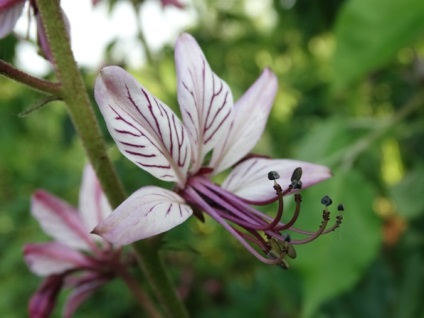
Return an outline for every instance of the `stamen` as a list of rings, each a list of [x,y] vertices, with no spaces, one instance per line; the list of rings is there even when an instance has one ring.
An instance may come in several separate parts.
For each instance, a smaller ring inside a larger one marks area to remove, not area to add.
[[[324,231],[330,219],[330,212],[326,209],[324,209],[323,212],[323,220],[320,225],[319,229],[309,237],[302,240],[298,240],[292,241],[293,244],[298,245],[308,243],[314,240],[321,235]]]
[[[209,205],[197,192],[196,190],[190,186],[187,186],[184,193],[186,199],[190,202],[192,202],[202,209],[212,217],[219,223],[237,239],[247,250],[259,260],[267,264],[277,264],[281,262],[281,260],[284,255],[282,255],[276,259],[270,259],[266,258],[261,255],[251,246],[250,246],[239,232],[230,225],[216,212],[214,208]]]
[[[297,193],[295,195],[295,201],[296,205],[294,213],[290,221],[286,224],[278,226],[275,227],[274,230],[281,231],[287,229],[288,229],[293,225],[295,224],[300,213],[300,209],[302,200],[302,198],[301,194]]]
[[[300,180],[303,172],[301,167],[297,167],[294,171],[291,178],[291,185],[293,189],[301,189],[302,187],[302,181]]]
[[[332,203],[332,199],[328,196],[327,195],[325,196],[321,199],[321,203],[327,207],[331,205]]]
[[[285,255],[286,257],[286,252],[283,247],[278,241],[273,238],[270,238],[267,243],[268,243],[268,250],[266,251],[265,252],[268,258],[274,260],[275,260],[280,258],[280,262],[276,264],[282,268],[286,270],[289,269],[289,265],[284,259]]]
[[[336,216],[336,221],[334,225],[330,228],[323,232],[323,234],[326,234],[331,232],[338,228],[342,224],[343,216],[342,214],[344,210],[344,208],[343,204],[339,204],[337,208],[339,215]]]

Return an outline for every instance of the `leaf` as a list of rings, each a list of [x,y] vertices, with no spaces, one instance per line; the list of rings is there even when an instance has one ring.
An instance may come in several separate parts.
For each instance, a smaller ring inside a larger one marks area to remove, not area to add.
[[[394,186],[389,190],[391,196],[396,204],[399,215],[400,215],[408,219],[416,218],[424,214],[424,181],[423,177],[424,173],[424,165],[419,165],[403,178],[403,180]]]
[[[333,60],[333,64],[335,73],[334,84],[336,90],[343,88],[362,77],[369,72],[385,65],[393,59],[398,50],[410,44],[424,32],[424,0],[349,0],[342,9],[335,27],[335,33],[337,45]]]
[[[345,208],[343,223],[335,232],[327,234],[308,244],[296,246],[298,256],[296,261],[292,262],[292,267],[300,270],[303,275],[304,301],[302,317],[312,317],[322,303],[331,298],[350,289],[360,278],[365,268],[374,260],[377,255],[381,239],[381,231],[380,224],[372,208],[374,190],[356,170],[351,170],[344,172],[336,172],[334,177],[326,182],[308,189],[304,194],[299,222],[303,223],[302,228],[312,230],[317,229],[320,221],[322,205],[320,205],[320,201],[323,196],[328,194],[333,199],[334,203],[330,208],[332,221],[334,222],[337,208],[337,202],[342,201]]]

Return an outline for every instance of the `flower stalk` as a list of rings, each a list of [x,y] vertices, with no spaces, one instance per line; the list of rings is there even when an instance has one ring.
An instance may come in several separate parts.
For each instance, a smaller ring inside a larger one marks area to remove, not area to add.
[[[72,121],[85,149],[91,163],[95,170],[106,196],[113,207],[118,206],[126,197],[125,191],[107,154],[107,149],[83,82],[82,78],[75,61],[71,49],[68,37],[58,1],[44,0],[36,0],[37,4],[52,55],[56,75],[61,85],[61,95],[66,105]],[[147,240],[137,250],[142,261],[142,268],[147,279],[156,293],[164,308],[171,317],[186,317],[187,314],[184,307],[177,297],[173,288],[167,288],[170,284],[167,274],[159,258],[158,252],[150,247]]]

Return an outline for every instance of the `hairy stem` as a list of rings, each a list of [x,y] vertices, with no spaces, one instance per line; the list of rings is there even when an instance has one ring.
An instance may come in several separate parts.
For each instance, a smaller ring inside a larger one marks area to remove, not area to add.
[[[60,84],[58,83],[51,82],[34,77],[22,71],[17,69],[13,66],[9,64],[4,61],[0,60],[0,74],[11,79],[35,89],[45,93],[51,94],[56,96],[60,94],[61,90]]]
[[[117,207],[126,197],[125,191],[107,154],[106,146],[88,96],[80,73],[75,62],[59,5],[59,1],[45,0],[36,0],[54,62],[56,75],[62,87],[61,96],[65,103],[73,123],[105,193],[113,207]],[[172,317],[187,317],[183,306],[176,295],[170,282],[159,257],[158,251],[151,246],[148,241],[141,241],[137,250],[141,260],[141,267],[147,280],[151,285],[163,307]]]
[[[128,271],[126,267],[121,266],[117,269],[117,273],[126,284],[133,295],[143,309],[147,312],[149,317],[154,318],[161,318],[162,316],[158,310],[157,310],[149,297],[140,287],[136,282],[134,278]]]

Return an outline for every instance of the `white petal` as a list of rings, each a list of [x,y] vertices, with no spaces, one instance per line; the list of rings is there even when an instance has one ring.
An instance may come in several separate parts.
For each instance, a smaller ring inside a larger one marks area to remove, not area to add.
[[[110,133],[121,151],[126,157],[145,170],[161,180],[178,182],[182,186],[185,182],[186,176],[190,161],[190,143],[185,128],[171,109],[153,96],[138,83],[132,76],[122,69],[116,66],[104,67],[97,79],[95,89],[95,98],[106,121]]]
[[[4,3],[0,3],[0,39],[6,37],[10,33],[11,33],[14,28],[16,23],[20,16],[26,0],[18,0],[16,1],[9,1]]]
[[[91,165],[86,165],[83,174],[82,184],[80,189],[79,204],[79,210],[88,234],[104,219],[112,212],[111,206],[102,190],[101,186]],[[93,235],[93,237],[99,237]]]
[[[189,132],[193,145],[192,149],[194,158],[194,173],[201,166],[204,156],[212,149],[221,144],[230,126],[232,119],[233,98],[227,84],[213,73],[203,53],[194,38],[188,34],[182,34],[177,40],[175,48],[175,57],[177,73],[178,91],[178,99],[183,119],[184,124]]]
[[[88,273],[83,276],[76,277],[81,281],[77,286],[73,288],[72,293],[68,297],[65,306],[63,310],[63,318],[69,318],[73,317],[75,312],[84,301],[88,298],[98,289],[104,285],[108,280],[99,274]]]
[[[103,237],[112,243],[120,245],[125,245],[169,230],[185,221],[192,213],[191,207],[185,203],[181,197],[172,191],[152,186],[148,186],[140,189],[134,193],[117,208],[114,212],[95,228],[93,232]]]
[[[24,254],[26,262],[32,272],[38,275],[43,276],[59,274],[71,269],[78,268],[89,268],[97,266],[92,260],[81,253],[67,246],[60,243],[56,243],[37,244],[29,244],[24,247]]]
[[[291,184],[291,178],[294,168],[301,167],[303,171],[301,179],[303,184],[302,188],[306,188],[312,185],[325,180],[331,177],[331,172],[328,167],[311,163],[301,161],[286,159],[275,159],[253,158],[247,160],[236,166],[223,183],[222,187],[249,201],[262,201],[269,200],[275,197],[275,191],[273,188],[273,181],[268,180],[268,171],[277,171],[281,177],[277,181],[284,190]]]
[[[32,197],[31,206],[31,213],[38,221],[43,230],[57,241],[67,245],[71,247],[83,249],[88,249],[92,241],[88,232],[84,225],[81,217],[77,210],[64,201],[43,190],[36,191]]]
[[[214,150],[210,166],[214,168],[214,175],[224,170],[234,164],[246,155],[256,144],[260,138],[264,130],[278,87],[277,79],[274,73],[270,69],[265,69],[262,74],[257,80],[236,103],[234,107],[234,118],[228,135],[225,139],[225,145]]]

